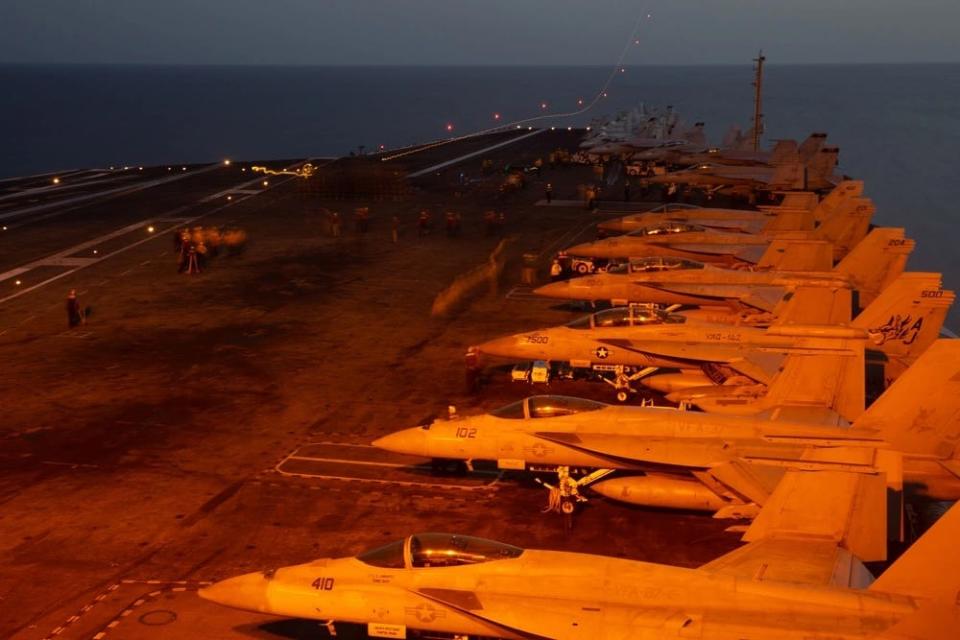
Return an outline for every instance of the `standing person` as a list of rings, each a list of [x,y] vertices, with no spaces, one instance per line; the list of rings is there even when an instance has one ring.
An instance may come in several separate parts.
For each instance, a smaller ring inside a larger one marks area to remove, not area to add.
[[[455,217],[454,212],[448,210],[445,214],[445,223],[446,233],[448,237],[453,237],[455,234]]]
[[[550,272],[551,280],[556,281],[560,280],[563,271],[560,263],[558,259],[554,258],[550,268]]]
[[[630,202],[631,188],[631,184],[629,178],[626,178],[624,184],[624,202]]]
[[[71,289],[68,294],[66,302],[66,309],[68,321],[68,328],[73,328],[85,322],[83,311],[81,307],[80,302],[75,289]]]
[[[397,215],[393,215],[392,220],[392,241],[394,244],[398,244],[399,232],[400,220]]]
[[[552,184],[548,182],[545,187],[545,198],[548,205],[552,202],[553,192]]]
[[[420,211],[418,218],[418,236],[423,237],[429,233],[430,213],[425,209]]]
[[[200,267],[196,249],[196,247],[191,243],[187,255],[186,273],[190,275],[200,274]]]
[[[333,211],[330,218],[331,228],[331,235],[335,238],[339,238],[341,235],[341,220],[340,213],[336,211]]]
[[[589,210],[593,210],[594,208],[597,195],[597,190],[593,185],[589,185],[586,190],[586,197],[587,201],[586,208]]]

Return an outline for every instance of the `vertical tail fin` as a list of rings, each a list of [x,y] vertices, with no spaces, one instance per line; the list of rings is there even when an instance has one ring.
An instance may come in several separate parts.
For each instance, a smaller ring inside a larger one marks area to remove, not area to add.
[[[865,361],[863,339],[809,338],[799,340],[785,358],[778,373],[771,382],[763,402],[768,407],[791,406],[806,406],[831,409],[848,421],[856,420],[864,412],[865,396]]]
[[[834,211],[826,217],[813,234],[814,238],[828,241],[834,245],[834,257],[837,261],[847,255],[866,235],[875,207],[872,201],[868,198],[856,197],[858,198],[848,198],[839,203]]]
[[[792,140],[778,140],[773,147],[768,164],[772,166],[776,166],[798,160],[799,156],[798,147],[796,141]]]
[[[705,133],[705,122],[696,122],[692,128],[683,133],[682,137],[689,143],[706,147],[707,145],[707,139]]]
[[[782,271],[830,271],[833,263],[833,247],[830,243],[818,240],[794,240],[778,238],[772,241],[756,265],[761,268],[770,268]]]
[[[955,606],[960,592],[960,555],[956,551],[957,541],[960,537],[960,504],[955,504],[922,536],[882,574],[870,586],[868,590],[907,595]],[[929,637],[933,636],[911,634],[896,637]]]
[[[835,212],[838,206],[843,203],[852,198],[857,198],[863,195],[864,182],[861,180],[844,180],[838,184],[822,199],[814,210],[816,223],[821,223]]]
[[[852,317],[852,291],[846,288],[810,287],[797,287],[794,291],[787,293],[774,310],[776,319],[771,326],[788,327],[818,325],[847,325]]]
[[[785,232],[798,231],[812,231],[815,225],[812,211],[796,210],[780,210],[775,213],[768,219],[761,232],[768,235],[777,235]]]
[[[914,362],[937,338],[946,316],[955,298],[955,292],[941,289],[941,275],[937,273],[908,272],[902,274],[893,282],[864,310],[854,319],[853,326],[867,331],[872,343],[871,347],[883,353],[887,359],[886,378],[895,378]]]
[[[866,237],[847,254],[836,267],[834,271],[848,276],[852,285],[859,293],[859,305],[869,305],[878,295],[903,273],[908,258],[915,246],[915,241],[905,238],[904,228],[876,227],[869,232]]]
[[[800,161],[806,164],[824,147],[827,137],[826,133],[813,132],[799,146],[798,150]]]
[[[835,147],[824,147],[805,165],[807,168],[807,180],[808,188],[815,189],[820,189],[833,187],[834,173],[839,161],[839,148]]]
[[[960,443],[960,339],[938,339],[868,408],[852,427],[878,430],[886,441],[903,453],[930,455],[945,459],[955,457]]]
[[[768,184],[769,188],[780,189],[806,189],[806,167],[794,159],[793,160],[776,165],[774,172]]]

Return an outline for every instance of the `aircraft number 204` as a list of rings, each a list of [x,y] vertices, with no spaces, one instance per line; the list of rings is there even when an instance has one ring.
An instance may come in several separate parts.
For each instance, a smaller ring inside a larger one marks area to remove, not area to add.
[[[332,577],[318,577],[312,582],[311,586],[317,590],[332,591],[334,588],[335,579]]]

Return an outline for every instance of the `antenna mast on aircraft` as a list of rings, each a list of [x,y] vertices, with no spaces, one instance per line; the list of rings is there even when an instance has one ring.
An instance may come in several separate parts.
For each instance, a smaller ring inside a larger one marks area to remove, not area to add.
[[[755,91],[754,107],[753,128],[753,149],[756,153],[760,148],[760,142],[763,131],[762,94],[763,66],[766,59],[761,50],[758,54],[758,58],[752,60],[756,63],[755,70],[755,78],[753,84]]]

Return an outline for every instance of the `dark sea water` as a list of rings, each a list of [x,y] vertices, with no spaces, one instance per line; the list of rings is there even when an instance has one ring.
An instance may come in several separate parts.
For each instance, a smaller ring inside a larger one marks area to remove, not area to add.
[[[460,134],[490,126],[495,111],[506,121],[537,115],[544,100],[554,112],[572,110],[578,98],[591,98],[609,71],[594,67],[468,67],[331,68],[327,67],[0,67],[0,177],[79,167],[298,157],[344,154],[358,145],[391,147],[442,137],[448,121]],[[768,65],[764,90],[767,138],[802,137],[814,130],[829,131],[829,142],[841,148],[841,170],[866,181],[868,193],[878,203],[877,224],[905,226],[918,243],[910,269],[944,271],[947,287],[960,288],[960,215],[957,210],[960,169],[960,65],[836,65],[786,66]],[[650,105],[674,105],[689,122],[706,120],[711,141],[718,142],[731,122],[746,128],[753,108],[750,66],[706,66],[702,67],[632,67],[617,76],[608,97],[587,115],[547,124],[585,124],[592,117],[613,113],[643,101]],[[949,326],[958,329],[960,313],[954,312]]]

